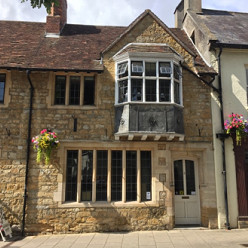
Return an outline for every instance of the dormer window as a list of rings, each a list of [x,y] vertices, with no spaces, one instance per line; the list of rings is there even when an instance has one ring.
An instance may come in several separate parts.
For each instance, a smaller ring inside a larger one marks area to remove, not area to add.
[[[124,103],[128,102],[151,103],[174,103],[182,105],[181,88],[181,68],[178,63],[173,61],[145,60],[128,60],[123,62],[117,63],[117,77],[116,104]]]

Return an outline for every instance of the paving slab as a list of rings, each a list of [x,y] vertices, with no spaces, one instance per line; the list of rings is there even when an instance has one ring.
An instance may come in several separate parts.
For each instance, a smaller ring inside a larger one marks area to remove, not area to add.
[[[4,242],[0,240],[0,248],[243,248],[248,247],[248,229],[219,230],[197,229],[175,229],[168,231],[146,231],[123,233],[96,233],[74,234],[52,235],[29,236],[24,238],[14,237]]]

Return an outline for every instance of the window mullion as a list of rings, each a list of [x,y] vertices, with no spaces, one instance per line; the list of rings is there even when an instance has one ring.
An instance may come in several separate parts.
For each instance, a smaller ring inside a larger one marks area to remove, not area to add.
[[[157,61],[156,64],[156,101],[158,104],[159,100],[159,61]]]
[[[65,101],[65,105],[69,105],[69,95],[70,81],[70,76],[66,76],[66,90]]]
[[[128,91],[127,89],[128,93],[128,97],[127,102],[131,102],[131,61],[132,60],[128,59]]]
[[[171,103],[175,103],[174,94],[174,65],[172,61],[171,64],[172,71],[171,76],[171,97],[170,95],[171,99]]]
[[[145,70],[145,61],[143,61],[143,70],[142,77],[143,81],[142,79],[143,84],[142,82],[142,86],[143,90],[142,88],[143,95],[142,98],[142,102],[146,102],[146,89],[145,85],[146,81]]]
[[[84,105],[83,104],[84,89],[84,78],[82,75],[80,78],[80,106]]]

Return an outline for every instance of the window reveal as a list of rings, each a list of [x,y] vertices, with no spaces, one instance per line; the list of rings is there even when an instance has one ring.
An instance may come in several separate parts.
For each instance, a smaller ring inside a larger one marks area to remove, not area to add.
[[[137,151],[125,151],[126,155],[126,163],[125,180],[123,181],[123,151],[119,150],[112,150],[108,158],[108,150],[97,150],[95,154],[93,150],[67,150],[66,182],[65,193],[65,201],[79,201],[92,201],[92,199],[96,199],[96,201],[107,201],[108,198],[112,201],[122,201],[122,193],[124,186],[126,189],[126,201],[137,201],[137,189],[141,188],[141,201],[149,201],[152,199],[151,194],[151,179],[152,175],[151,170],[151,151],[140,151],[139,161],[138,160]],[[108,162],[111,163],[111,170],[109,175],[111,180],[110,190],[110,194],[108,197]],[[137,163],[140,162],[141,167],[140,180],[137,177]],[[94,171],[95,169],[96,181],[96,188],[93,187],[93,177]],[[81,160],[77,159],[80,154]],[[78,165],[79,160],[82,165]],[[96,154],[96,160],[93,159]],[[94,168],[94,160],[96,164]],[[78,196],[78,191],[80,192]]]

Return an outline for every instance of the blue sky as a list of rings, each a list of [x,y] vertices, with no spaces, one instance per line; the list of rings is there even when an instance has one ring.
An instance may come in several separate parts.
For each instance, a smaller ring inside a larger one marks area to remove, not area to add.
[[[68,4],[68,23],[79,24],[104,25],[127,26],[146,9],[151,9],[164,23],[170,27],[174,27],[174,10],[181,0],[105,0],[67,0]],[[32,9],[29,2],[21,3],[21,0],[0,0],[0,20],[12,20],[27,21],[46,22],[46,12],[44,8],[38,9]],[[246,0],[202,0],[203,8],[244,12],[248,12],[248,1]]]

